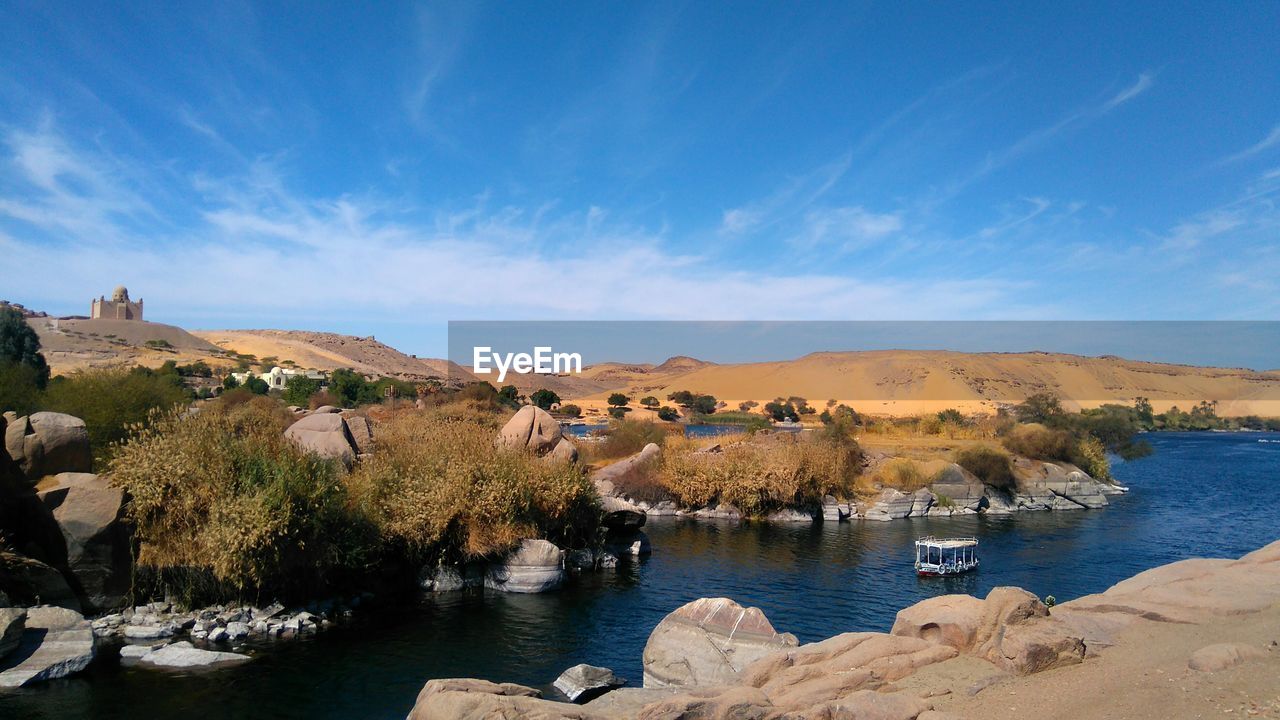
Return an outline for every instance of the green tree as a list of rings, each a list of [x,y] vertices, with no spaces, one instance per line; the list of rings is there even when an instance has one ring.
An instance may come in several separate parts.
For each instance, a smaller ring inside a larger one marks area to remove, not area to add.
[[[287,404],[302,407],[308,406],[309,400],[315,393],[321,390],[321,381],[301,375],[294,375],[287,380],[283,394],[283,399]]]
[[[717,410],[718,402],[714,396],[708,395],[698,395],[693,400],[690,407],[694,412],[702,414],[712,414]]]
[[[1037,423],[1052,425],[1065,414],[1059,398],[1049,393],[1038,393],[1030,396],[1022,403],[1014,407],[1014,413],[1020,422],[1027,423]]]
[[[530,401],[538,407],[544,410],[550,410],[552,406],[560,402],[560,397],[553,391],[544,388],[536,391],[530,396]]]
[[[618,408],[626,407],[629,403],[629,399],[625,394],[619,393],[614,393],[609,396],[607,401],[609,405]]]
[[[50,369],[44,357],[40,352],[40,341],[36,332],[27,322],[21,312],[10,306],[0,307],[0,366],[13,364],[27,366],[35,372],[31,376],[37,388],[43,390],[47,385],[50,374]]]
[[[375,402],[379,399],[377,389],[361,374],[349,369],[338,369],[331,372],[328,381],[329,390],[339,401],[344,407],[354,407],[364,404]]]
[[[678,412],[673,408],[669,407],[661,407],[657,412],[659,419],[665,421],[676,421],[680,416]]]
[[[239,387],[239,383],[236,379],[233,374],[228,374],[223,380],[222,387],[223,385],[224,390],[233,390]]]
[[[647,408],[652,409],[656,408],[660,405],[660,401],[655,396],[646,396],[639,401],[641,405]]]
[[[250,376],[246,380],[242,386],[256,395],[266,395],[269,391],[269,386],[266,381],[256,377]]]
[[[505,385],[497,393],[498,402],[501,404],[510,408],[517,408],[521,405],[519,389],[513,385]]]
[[[695,394],[687,390],[680,390],[670,394],[667,399],[683,407],[689,408],[695,398]]]
[[[765,412],[775,421],[799,421],[799,415],[795,407],[791,402],[779,398],[765,405]]]
[[[626,413],[631,412],[630,408],[623,406],[616,406],[609,408],[609,415],[616,419],[621,419],[625,417]]]
[[[0,363],[0,411],[13,411],[21,415],[29,414],[37,409],[41,393],[39,388],[40,372],[31,366],[17,363]]]
[[[945,424],[960,425],[967,425],[966,419],[960,411],[954,408],[948,408],[937,413],[937,417],[940,422]]]

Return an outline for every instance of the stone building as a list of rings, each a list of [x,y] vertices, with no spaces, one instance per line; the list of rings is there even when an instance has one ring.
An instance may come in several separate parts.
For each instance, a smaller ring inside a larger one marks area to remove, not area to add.
[[[134,302],[130,300],[127,289],[123,286],[119,286],[114,290],[112,298],[107,300],[104,295],[97,299],[92,300],[90,318],[95,319],[143,320],[143,299]]]

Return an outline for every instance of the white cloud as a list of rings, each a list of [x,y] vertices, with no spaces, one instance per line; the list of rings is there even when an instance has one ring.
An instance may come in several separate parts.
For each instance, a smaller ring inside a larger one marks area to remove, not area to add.
[[[157,216],[142,222],[126,216],[146,206],[101,178],[96,153],[75,153],[57,137],[13,134],[8,139],[18,161],[5,179],[20,195],[0,197],[0,241],[4,250],[6,296],[37,307],[37,301],[66,303],[124,282],[146,299],[153,317],[207,318],[209,325],[261,326],[263,316],[291,318],[296,327],[323,329],[329,323],[439,322],[454,317],[532,318],[795,319],[959,317],[1006,316],[1018,310],[1011,296],[1018,286],[1002,279],[952,280],[927,277],[911,280],[746,268],[736,261],[676,251],[666,234],[614,221],[598,206],[553,214],[549,208],[488,207],[487,196],[464,208],[406,208],[374,198],[304,199],[292,193],[269,162],[256,163],[240,178],[193,177],[190,191],[174,214],[188,219],[179,224]],[[902,228],[899,216],[846,207],[805,215],[814,238],[849,244],[882,238]],[[85,178],[83,192],[68,192],[67,174]],[[54,211],[96,222],[64,223]],[[118,204],[126,213],[103,211]]]
[[[1251,146],[1239,152],[1224,159],[1222,163],[1231,163],[1251,157],[1280,144],[1280,123],[1272,128],[1268,135],[1258,142]],[[1275,171],[1269,174],[1265,178],[1270,178]]]
[[[1246,220],[1238,213],[1224,210],[1218,210],[1178,224],[1163,241],[1162,247],[1169,250],[1193,250],[1207,240],[1223,235],[1244,225]]]
[[[828,248],[844,252],[852,251],[901,231],[904,225],[902,215],[891,213],[874,213],[860,206],[815,209],[806,213],[800,234],[792,239],[792,244],[807,248]]]
[[[1148,90],[1153,85],[1153,75],[1146,73],[1141,73],[1133,85],[1122,90],[1110,99],[1102,106],[1101,111],[1106,112],[1135,98]]]

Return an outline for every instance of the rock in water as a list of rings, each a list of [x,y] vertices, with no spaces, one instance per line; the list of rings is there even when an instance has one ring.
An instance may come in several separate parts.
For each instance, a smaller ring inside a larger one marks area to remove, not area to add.
[[[248,661],[252,657],[238,653],[211,651],[195,648],[190,642],[180,641],[151,651],[138,658],[140,662],[160,667],[179,668],[206,667]]]
[[[132,580],[131,534],[124,520],[124,493],[97,475],[84,473],[61,473],[56,476],[57,485],[38,494],[51,511],[65,539],[69,566],[94,608],[102,610],[124,606]]]
[[[344,418],[335,413],[322,413],[318,411],[297,421],[285,431],[285,437],[291,440],[304,450],[323,457],[341,461],[349,469],[355,461],[356,447]]]
[[[572,702],[582,704],[600,696],[609,690],[625,685],[625,680],[615,675],[610,669],[583,664],[579,664],[564,671],[554,682],[554,687],[561,692]]]
[[[538,593],[558,588],[564,580],[563,552],[553,544],[545,540],[524,540],[519,548],[502,561],[491,566],[486,574],[485,586],[498,591],[516,593]]]
[[[27,610],[26,627],[18,647],[0,662],[0,688],[11,688],[24,686],[39,682],[68,676],[81,671],[89,665],[95,654],[94,638],[91,626],[80,613],[60,607],[40,606]]]
[[[798,646],[798,642],[793,634],[776,632],[761,610],[753,607],[744,608],[728,598],[703,598],[687,604],[666,616],[652,632],[643,652],[644,687],[733,685],[746,666],[770,653]]]
[[[535,406],[528,405],[523,407],[504,425],[499,434],[499,444],[510,449],[526,448],[539,455],[544,455],[556,448],[563,436],[560,424],[547,412]]]
[[[25,628],[26,610],[22,608],[0,608],[0,661],[18,646]]]

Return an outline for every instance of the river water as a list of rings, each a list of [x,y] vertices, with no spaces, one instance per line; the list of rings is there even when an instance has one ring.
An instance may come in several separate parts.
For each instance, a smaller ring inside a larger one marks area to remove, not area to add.
[[[640,656],[650,630],[671,610],[698,597],[723,596],[761,607],[779,630],[793,632],[805,643],[846,631],[890,629],[897,609],[937,594],[960,592],[982,595],[996,585],[1016,585],[1061,601],[1101,590],[1144,569],[1191,556],[1236,557],[1280,537],[1280,447],[1275,434],[1165,433],[1149,436],[1155,455],[1115,466],[1116,477],[1133,490],[1104,510],[977,517],[788,526],[667,519],[652,520],[647,529],[655,549],[651,557],[607,572],[577,577],[561,592],[527,597],[477,591],[443,594],[406,611],[365,615],[352,624],[307,640],[277,641],[243,666],[214,672],[172,673],[122,667],[109,656],[98,661],[88,674],[0,697],[1,718],[404,718],[427,678],[479,677],[545,688],[565,668],[581,662],[610,667],[636,685],[641,681]],[[979,536],[982,570],[961,578],[917,579],[911,568],[913,539],[926,534]]]

